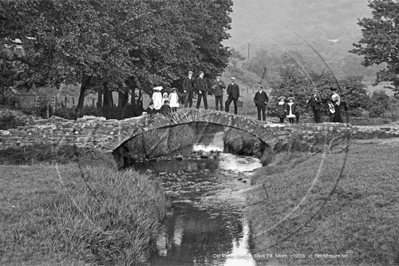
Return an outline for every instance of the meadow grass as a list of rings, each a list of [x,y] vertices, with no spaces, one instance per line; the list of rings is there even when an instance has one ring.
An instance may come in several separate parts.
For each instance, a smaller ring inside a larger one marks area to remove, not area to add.
[[[252,179],[252,184],[259,187],[250,194],[249,217],[252,222],[255,246],[258,253],[293,254],[304,254],[306,258],[289,258],[276,261],[282,265],[399,265],[399,228],[397,224],[399,217],[399,181],[398,177],[399,167],[399,140],[382,144],[359,141],[350,145],[348,156],[345,160],[345,153],[315,154],[295,153],[286,153],[277,155],[269,166],[259,169]],[[315,254],[344,255],[340,258],[315,258]],[[342,177],[334,191],[334,186],[345,161],[345,166]],[[319,178],[315,179],[322,161],[322,165]]]
[[[43,164],[25,165],[0,165],[0,218],[1,222],[0,233],[0,265],[145,265],[151,240],[165,216],[169,205],[160,183],[133,171],[117,171],[109,167],[93,166],[79,167],[73,163],[62,165]]]

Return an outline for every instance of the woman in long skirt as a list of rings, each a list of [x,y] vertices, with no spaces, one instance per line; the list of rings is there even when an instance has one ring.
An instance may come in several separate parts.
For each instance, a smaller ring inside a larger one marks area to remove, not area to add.
[[[333,93],[331,98],[332,102],[334,105],[335,111],[333,117],[332,122],[336,122],[343,123],[340,107],[341,102],[340,97],[337,93],[337,89],[333,87],[331,89]]]
[[[155,110],[159,111],[162,105],[162,92],[161,94],[162,87],[160,86],[158,87],[156,87],[152,90],[154,90],[152,97],[152,102],[153,100]]]

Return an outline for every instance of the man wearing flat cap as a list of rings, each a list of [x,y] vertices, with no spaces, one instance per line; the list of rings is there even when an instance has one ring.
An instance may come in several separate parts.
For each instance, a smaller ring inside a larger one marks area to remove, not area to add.
[[[233,101],[234,105],[234,114],[237,114],[237,102],[240,96],[239,87],[235,82],[235,77],[231,77],[231,83],[228,85],[227,90],[227,98],[228,98],[225,104],[225,111],[228,112],[229,112],[229,107],[232,101]]]
[[[188,75],[183,81],[183,92],[185,93],[184,108],[187,108],[187,106],[192,107],[192,103],[194,86],[194,82],[192,77],[193,73],[194,72],[190,71],[189,70]]]

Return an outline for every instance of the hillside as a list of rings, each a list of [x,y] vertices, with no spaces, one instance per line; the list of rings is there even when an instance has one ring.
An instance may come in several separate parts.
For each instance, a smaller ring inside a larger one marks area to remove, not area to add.
[[[278,54],[287,51],[297,51],[303,54],[306,59],[315,61],[319,67],[327,68],[313,48],[320,54],[337,76],[352,75],[374,76],[377,68],[375,67],[367,69],[360,65],[361,58],[348,52],[353,48],[352,44],[359,41],[361,37],[361,29],[357,24],[358,19],[371,16],[371,10],[368,6],[368,0],[304,0],[300,1],[294,0],[234,0],[233,13],[231,14],[232,22],[231,38],[224,43],[228,46],[233,47],[246,57],[248,53],[248,45],[250,52],[250,58],[254,56],[259,49],[266,49]]]

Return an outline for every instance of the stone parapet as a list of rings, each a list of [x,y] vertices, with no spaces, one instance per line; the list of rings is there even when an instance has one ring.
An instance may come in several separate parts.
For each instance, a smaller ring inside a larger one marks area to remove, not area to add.
[[[327,134],[331,137],[342,136],[349,133],[354,138],[359,139],[399,137],[399,125],[392,126],[386,125],[379,127],[354,126],[344,123],[324,123],[316,124],[310,123],[290,125],[286,124],[268,124],[244,117],[218,111],[199,109],[183,109],[167,117],[158,114],[155,118],[145,117],[131,118],[123,120],[107,120],[101,117],[85,117],[72,121],[57,117],[46,119],[35,120],[33,124],[7,130],[0,130],[0,149],[11,147],[21,147],[36,144],[64,145],[65,144],[96,148],[109,152],[113,151],[132,138],[153,130],[184,124],[197,123],[210,123],[238,129],[246,132],[261,140],[271,147],[284,145],[294,138],[304,140],[308,142],[319,139]]]

